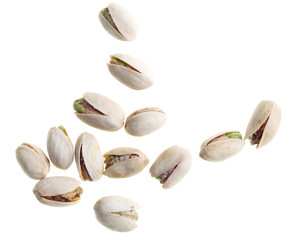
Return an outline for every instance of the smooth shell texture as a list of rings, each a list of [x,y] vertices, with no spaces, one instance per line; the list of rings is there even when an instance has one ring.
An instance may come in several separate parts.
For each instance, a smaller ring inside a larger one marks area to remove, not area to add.
[[[76,164],[79,174],[80,177],[84,182],[85,180],[82,175],[81,167],[80,162],[80,156],[81,146],[82,148],[82,152],[85,165],[88,172],[88,173],[93,181],[97,181],[98,180],[102,177],[104,168],[103,162],[104,164],[104,162],[101,150],[98,143],[96,139],[92,134],[86,132],[81,134],[78,138],[76,142],[75,149],[75,156]]]
[[[139,205],[130,199],[124,197],[118,196],[108,196],[102,198],[96,202],[94,206],[94,210],[97,220],[103,225],[111,230],[123,232],[130,231],[136,228],[137,226],[136,220],[126,217],[117,215],[111,213],[117,212],[134,210],[139,207]]]
[[[42,203],[51,206],[66,206],[74,204],[78,202],[79,202],[79,200],[74,202],[58,202],[50,200],[42,197],[45,196],[55,196],[71,192],[75,190],[76,188],[80,186],[80,182],[75,179],[70,177],[57,176],[55,177],[48,177],[39,181],[35,186],[33,190],[33,192],[38,200]]]
[[[149,162],[149,160],[146,155],[141,152],[140,150],[132,148],[117,148],[111,150],[104,154],[104,158],[105,158],[110,155],[119,155],[117,156],[135,154],[139,155],[139,157],[136,157],[122,161],[123,162],[116,163],[108,168],[104,170],[104,175],[105,175],[112,178],[124,178],[133,176],[137,174],[142,171]]]
[[[102,14],[100,11],[99,15],[99,18],[102,25],[109,34],[110,34],[118,40],[129,41],[135,40],[137,33],[138,29],[138,25],[136,21],[132,15],[124,8],[120,5],[115,3],[110,3],[108,6],[109,11],[112,18],[118,30],[118,31],[112,26]]]
[[[50,167],[50,163],[47,157],[44,153],[40,148],[36,146],[31,144],[23,143],[23,144],[19,146],[16,150],[16,157],[19,164],[25,173],[30,177],[34,179],[39,180],[46,177],[46,176],[49,171]]]
[[[78,118],[85,123],[93,127],[103,130],[112,131],[116,131],[123,127],[124,121],[124,117],[125,117],[123,109],[116,103],[112,100],[102,95],[97,93],[88,92],[83,95],[84,99],[92,106],[104,114],[97,114],[75,113]]]
[[[49,130],[47,138],[47,150],[51,161],[55,166],[64,170],[69,168],[73,162],[74,154],[73,146],[68,136],[61,130],[58,128],[54,127]]]
[[[270,142],[275,136],[278,130],[281,120],[281,110],[280,108],[275,102],[267,100],[263,100],[265,101],[260,102],[254,111],[246,130],[245,138],[243,139],[246,139],[252,136],[262,125],[267,119],[269,116],[269,119],[266,125],[264,130],[260,141],[256,148],[258,148],[263,146]]]
[[[153,74],[149,67],[146,64],[139,60],[129,55],[123,54],[115,54],[110,56],[112,57],[110,58],[114,57],[119,59],[126,63],[134,68],[140,72],[138,72],[124,66],[108,63],[107,65],[110,72],[115,78],[127,86],[131,88],[136,90],[140,90],[145,89],[149,87],[153,84]]]
[[[226,138],[215,140],[213,143],[212,140],[228,133],[240,133],[236,131],[227,131],[215,135],[205,140],[201,146],[200,157],[204,159],[204,160],[213,161],[222,161],[236,154],[241,151],[245,143],[244,140],[240,139],[235,139],[226,137]]]
[[[166,172],[174,167],[178,164],[178,165],[173,171],[166,181],[162,186],[164,188],[170,188],[176,184],[186,175],[190,168],[192,163],[191,157],[191,153],[186,149],[176,145],[167,149],[160,154],[151,167],[149,171],[152,177],[157,177]]]
[[[128,116],[126,120],[125,126],[125,130],[131,135],[136,136],[143,136],[151,133],[163,126],[166,120],[166,115],[161,109],[153,108],[157,110],[153,111],[152,108],[146,108],[144,108],[146,109],[141,109],[135,112]]]

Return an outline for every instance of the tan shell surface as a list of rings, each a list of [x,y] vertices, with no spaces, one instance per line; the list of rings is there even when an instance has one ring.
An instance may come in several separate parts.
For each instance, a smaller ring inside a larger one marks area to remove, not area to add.
[[[23,143],[23,144],[19,146],[16,150],[16,158],[23,171],[27,174],[30,178],[38,180],[45,178],[50,169],[50,164],[49,160],[45,154],[40,148],[36,146],[31,144]]]
[[[153,132],[157,130],[161,127],[163,126],[166,121],[166,114],[162,112],[158,111],[147,111],[136,114],[130,114],[126,120],[125,126],[125,130],[131,135],[136,136],[144,136]]]
[[[246,133],[244,139],[247,139],[253,135],[262,125],[265,121],[269,118],[264,130],[263,133],[262,137],[257,147],[261,147],[265,145],[271,141],[275,136],[278,130],[281,120],[281,110],[279,106],[279,105],[272,101],[268,100],[262,100],[258,105],[254,111],[252,116],[247,127]]]
[[[161,153],[152,165],[149,171],[152,177],[157,177],[166,172],[174,167],[178,164],[178,165],[174,170],[162,187],[165,188],[169,188],[173,186],[179,182],[187,173],[191,167],[192,162],[191,157],[191,153],[186,149],[176,145],[169,148],[168,148]]]
[[[107,196],[98,200],[94,206],[94,211],[97,219],[101,224],[110,229],[116,231],[125,232],[130,231],[136,228],[137,226],[136,220],[122,216],[114,214],[112,213],[134,210],[140,207],[138,204],[132,200],[124,197],[118,196]]]
[[[231,157],[241,151],[245,144],[244,140],[240,139],[234,139],[226,137],[212,142],[212,140],[213,140],[219,137],[228,133],[241,133],[237,131],[225,131],[227,132],[222,132],[215,135],[211,137],[204,141],[201,147],[200,154],[199,154],[202,159],[210,161],[222,161],[230,157]]]
[[[63,131],[56,127],[54,127],[49,130],[47,138],[47,148],[48,154],[52,163],[57,167],[63,169],[68,169],[71,165],[73,161],[74,157],[74,153],[73,146],[68,136],[65,135]]]
[[[108,6],[109,11],[113,20],[116,25],[117,28],[126,41],[131,41],[135,40],[137,35],[138,29],[138,25],[135,19],[130,12],[120,5],[116,3],[110,3]]]
[[[126,41],[128,40],[118,32],[107,20],[103,15],[101,10],[99,14],[99,19],[102,25],[107,32],[114,37],[119,40]]]
[[[115,78],[127,86],[131,88],[136,90],[140,90],[145,89],[153,85],[153,74],[151,70],[148,65],[138,59],[126,54],[115,54],[110,57],[114,57],[119,59],[125,62],[129,65],[138,70],[139,72],[133,70],[124,66],[108,63],[107,65],[110,72]]]
[[[116,131],[123,127],[124,121],[124,117],[125,117],[123,109],[116,103],[112,100],[102,95],[97,93],[87,92],[83,96],[86,101],[96,109],[105,115],[97,114],[91,114],[75,113],[78,118],[82,121],[91,126],[96,128],[108,131]]]
[[[50,200],[43,198],[43,196],[56,196],[74,191],[74,190],[80,186],[80,182],[73,178],[69,177],[60,176],[57,176],[53,177],[48,177],[41,180],[37,183],[33,189],[33,192],[38,200],[42,203],[47,205],[54,206],[66,206],[74,204],[78,202],[79,202],[79,200],[74,202],[58,202]]]
[[[83,181],[85,180],[82,175],[81,167],[80,162],[80,155],[81,147],[82,145],[82,150],[84,162],[87,170],[89,174],[93,181],[97,181],[98,180],[102,177],[104,168],[104,162],[101,150],[99,145],[96,139],[92,134],[85,132],[78,137],[78,138],[76,142],[75,149],[75,159],[78,172],[80,177]]]
[[[114,178],[124,178],[133,176],[137,174],[143,170],[149,162],[149,160],[146,155],[141,152],[140,150],[132,148],[115,148],[117,149],[113,149],[108,152],[104,154],[104,158],[105,158],[110,155],[123,155],[136,154],[140,156],[136,157],[122,161],[123,162],[116,163],[108,168],[104,170],[104,175]]]

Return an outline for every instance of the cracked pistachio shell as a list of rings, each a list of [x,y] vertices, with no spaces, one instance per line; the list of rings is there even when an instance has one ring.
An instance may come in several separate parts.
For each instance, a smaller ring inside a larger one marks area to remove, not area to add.
[[[73,145],[64,127],[60,126],[61,127],[54,127],[49,130],[47,137],[47,150],[51,161],[55,166],[64,170],[69,168],[71,165],[73,161],[74,155]]]
[[[137,136],[143,136],[151,133],[163,126],[166,120],[166,114],[161,109],[157,108],[144,108],[134,112],[127,117],[125,125],[125,129],[130,135]]]
[[[22,143],[16,150],[16,158],[23,171],[31,178],[34,179],[39,180],[46,177],[46,176],[49,171],[50,167],[50,163],[47,157],[42,150],[38,147],[34,145],[26,143]]]
[[[125,160],[118,162],[115,163],[109,167],[105,169],[104,174],[105,175],[112,178],[125,178],[133,176],[137,174],[142,171],[149,162],[149,160],[145,154],[144,154],[139,150],[138,149],[121,147],[122,148],[116,148],[111,150],[104,154],[104,158],[106,158],[110,156],[118,156],[118,158],[124,158]]]
[[[83,99],[91,105],[94,109],[98,110],[101,114],[97,113],[81,113],[75,112],[76,116],[82,121],[90,126],[103,130],[110,131],[116,131],[123,127],[124,121],[124,117],[125,117],[123,109],[116,103],[112,100],[98,93],[87,92],[83,95]]]
[[[252,116],[247,127],[245,137],[244,139],[252,138],[255,133],[259,130],[264,123],[266,123],[266,124],[263,130],[262,135],[257,145],[257,149],[265,145],[271,141],[275,136],[278,130],[281,120],[281,110],[279,106],[279,105],[272,101],[266,100],[262,100],[258,105],[254,111]]]
[[[132,15],[124,8],[120,5],[115,3],[110,3],[108,6],[109,13],[116,27],[116,28],[111,24],[109,22],[104,16],[102,12],[103,10],[99,12],[99,19],[102,25],[106,31],[114,37],[119,40],[126,41],[132,41],[136,39],[136,37],[138,29],[138,25],[136,21]]]
[[[115,54],[110,56],[112,60],[117,59],[121,60],[125,63],[131,67],[129,67],[117,64],[109,63],[107,65],[109,70],[112,75],[113,76],[122,83],[130,88],[137,90],[140,90],[145,89],[149,87],[153,84],[153,74],[149,67],[146,64],[139,60],[129,55],[123,54]]]
[[[237,138],[230,138],[225,135],[226,134],[232,133],[239,134],[241,137],[240,132],[234,131],[227,131],[215,135],[205,140],[201,146],[200,154],[199,155],[202,159],[210,161],[222,161],[230,157],[231,157],[241,151],[245,143],[244,140]]]
[[[38,201],[46,205],[53,206],[68,206],[79,202],[80,198],[80,194],[82,194],[82,188],[80,188],[80,182],[75,179],[70,177],[57,176],[55,177],[48,177],[39,181],[33,189],[33,193],[34,193]]]
[[[124,232],[134,230],[137,226],[138,214],[134,211],[138,208],[140,208],[140,206],[132,200],[124,197],[118,196],[107,196],[98,200],[94,206],[94,210],[96,218],[101,224],[110,229],[115,231]]]
[[[151,176],[156,178],[167,172],[172,169],[173,169],[172,173],[168,176],[167,180],[163,183],[162,187],[166,189],[172,187],[176,184],[187,174],[191,167],[192,162],[191,158],[191,154],[190,151],[177,145],[168,148],[161,153],[155,161],[151,167],[149,171],[151,175]]]
[[[76,142],[75,149],[75,159],[80,178],[84,181],[88,180],[91,181],[95,181],[99,180],[102,176],[103,174],[104,166],[103,164],[104,162],[101,150],[98,143],[96,139],[92,134],[85,132],[84,131],[78,138]]]

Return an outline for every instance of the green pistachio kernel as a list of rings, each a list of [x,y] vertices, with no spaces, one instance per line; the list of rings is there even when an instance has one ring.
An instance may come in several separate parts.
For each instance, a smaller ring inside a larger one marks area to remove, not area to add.
[[[68,135],[66,129],[65,130],[64,126],[61,125],[57,128],[60,129],[67,137]]]
[[[76,112],[81,113],[86,113],[86,111],[83,107],[83,105],[84,99],[82,98],[75,100],[73,104],[73,107]]]
[[[160,176],[156,177],[155,178],[160,181],[161,179],[162,181],[162,177]]]
[[[118,64],[122,66],[126,66],[125,67],[129,65],[125,62],[117,58],[116,58],[114,59],[117,63]]]
[[[228,137],[228,138],[237,139],[242,139],[242,135],[240,133],[236,133],[232,132],[233,133],[228,133],[224,135]]]

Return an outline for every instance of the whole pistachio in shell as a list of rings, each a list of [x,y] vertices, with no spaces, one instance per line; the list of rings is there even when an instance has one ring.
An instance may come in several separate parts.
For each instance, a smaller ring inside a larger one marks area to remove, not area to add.
[[[149,171],[152,177],[154,177],[161,182],[163,188],[167,189],[172,187],[176,184],[186,175],[190,168],[192,162],[191,157],[191,153],[186,149],[176,145],[165,150],[160,154],[151,167]]]
[[[39,181],[35,186],[33,192],[38,200],[42,203],[51,206],[68,206],[77,203],[80,199],[80,195],[84,192],[80,186],[80,182],[73,178],[69,177],[64,177],[58,176],[56,177],[48,177]]]
[[[226,131],[228,132],[223,132],[215,135],[205,140],[201,146],[200,157],[206,160],[211,161],[221,161],[226,159],[236,154],[240,151],[241,151],[245,143],[242,139],[240,132],[234,131]]]
[[[110,56],[110,61],[107,65],[110,72],[114,77],[122,83],[131,88],[136,90],[140,90],[145,89],[149,87],[153,84],[153,75],[151,70],[146,64],[139,60],[129,55],[123,54],[115,54]]]
[[[103,174],[104,166],[103,164],[104,162],[101,150],[97,141],[95,137],[91,134],[90,133],[84,132],[78,138],[76,142],[75,149],[75,159],[80,178],[84,181],[95,181],[99,180],[102,176]]]
[[[47,140],[47,149],[50,159],[55,166],[62,169],[68,169],[71,165],[73,161],[74,155],[73,145],[68,135],[66,129],[62,126],[57,127],[59,128],[55,127],[51,128],[48,133]]]
[[[73,102],[73,107],[76,112],[76,116],[82,121],[87,124],[91,126],[102,130],[111,131],[116,131],[123,127],[124,121],[124,112],[122,108],[116,103],[112,100],[102,95],[97,93],[88,92],[83,95],[83,98],[78,99]]]
[[[38,147],[34,145],[27,143],[22,143],[16,150],[16,158],[23,171],[27,174],[30,178],[38,180],[45,178],[50,169],[50,164],[49,160],[43,151]]]
[[[136,209],[141,207],[139,205],[130,199],[124,197],[118,196],[107,196],[98,200],[94,206],[94,210],[96,218],[101,224],[110,229],[114,231],[127,232],[133,230],[137,227],[138,215]]]
[[[110,3],[107,8],[102,9],[99,14],[99,19],[102,25],[106,31],[118,40],[129,41],[135,40],[137,34],[138,28],[138,24],[137,24],[135,19],[134,18],[128,11],[118,4],[114,3]]]
[[[132,148],[116,148],[111,150],[104,154],[105,162],[104,160],[105,166],[104,176],[105,175],[112,178],[125,178],[130,177],[137,174],[143,170],[145,166],[149,163],[149,160],[146,155],[141,152],[140,150]]]
[[[125,125],[125,129],[130,135],[137,136],[143,136],[151,133],[163,126],[166,120],[166,115],[162,109],[156,108],[152,107],[154,108],[144,108],[136,111],[131,114],[127,117]]]
[[[246,130],[245,139],[249,139],[252,145],[257,145],[257,149],[265,145],[271,141],[275,136],[278,130],[280,124],[281,118],[281,110],[279,106],[275,102],[267,100],[263,100],[265,101],[260,102],[257,107],[254,111]]]

